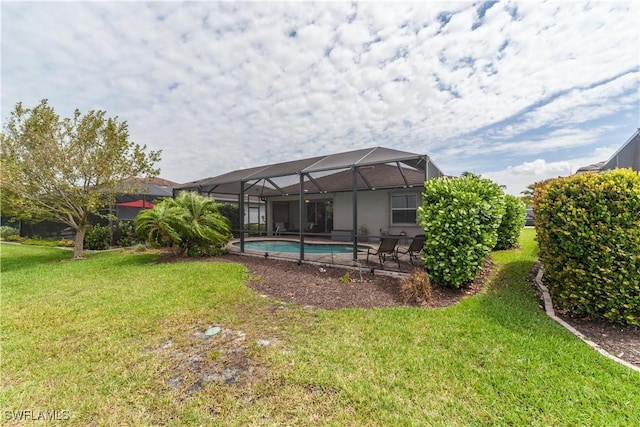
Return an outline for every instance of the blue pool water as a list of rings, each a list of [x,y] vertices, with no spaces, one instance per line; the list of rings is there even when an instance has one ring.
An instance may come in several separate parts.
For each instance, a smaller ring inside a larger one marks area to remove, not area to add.
[[[260,240],[262,241],[247,241],[244,245],[246,250],[267,252],[300,253],[300,243],[296,241]],[[326,254],[353,253],[353,245],[333,243],[321,244],[305,243],[304,248],[305,253],[312,254]],[[240,248],[240,242],[233,243],[233,245]],[[362,246],[358,249],[365,249],[367,248]]]

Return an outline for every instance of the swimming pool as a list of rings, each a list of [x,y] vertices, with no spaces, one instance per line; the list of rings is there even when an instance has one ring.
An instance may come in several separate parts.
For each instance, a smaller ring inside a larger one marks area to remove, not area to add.
[[[254,240],[252,241],[245,241],[244,246],[246,250],[265,252],[300,253],[300,242],[296,241],[270,240]],[[353,245],[338,243],[304,243],[304,250],[306,254],[347,254],[353,252]],[[237,242],[232,244],[239,248],[241,243]],[[365,246],[359,246],[358,249],[362,250],[366,250]]]

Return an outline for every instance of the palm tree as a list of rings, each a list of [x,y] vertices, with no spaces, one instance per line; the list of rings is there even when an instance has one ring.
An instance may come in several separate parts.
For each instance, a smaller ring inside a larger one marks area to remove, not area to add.
[[[225,245],[230,239],[230,222],[219,212],[219,205],[212,199],[200,195],[194,192],[183,191],[174,199],[166,199],[156,204],[153,209],[141,212],[135,219],[135,227],[137,235],[155,244],[172,247],[174,252],[178,254],[188,253],[192,249],[198,249],[203,253],[208,253],[208,248],[219,248]]]
[[[166,200],[156,204],[153,209],[144,210],[137,215],[134,221],[135,232],[138,237],[147,241],[152,244],[160,246],[168,246],[173,248],[174,252],[179,252],[174,249],[180,248],[179,244],[183,241],[178,229],[182,221],[183,214],[182,210],[168,204]]]
[[[527,208],[533,205],[533,201],[535,189],[535,183],[528,186],[527,185],[527,189],[520,192],[521,196],[521,200],[525,202]]]
[[[181,191],[175,199],[169,199],[167,202],[173,207],[181,209],[183,213],[182,220],[180,224],[180,233],[182,237],[181,245],[186,252],[192,246],[202,245],[221,246],[227,243],[230,237],[230,223],[220,212],[218,204],[213,199],[202,196],[194,192]]]

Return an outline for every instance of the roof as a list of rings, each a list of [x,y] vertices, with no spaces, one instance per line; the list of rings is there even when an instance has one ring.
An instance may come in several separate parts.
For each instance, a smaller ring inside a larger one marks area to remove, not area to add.
[[[146,195],[154,197],[172,197],[173,193],[172,191],[174,187],[179,186],[179,184],[159,177],[153,178],[134,178],[123,183],[123,194]]]
[[[154,177],[152,178],[137,178],[136,181],[143,183],[155,184],[155,185],[172,188],[180,185],[179,183],[172,181],[159,177]]]
[[[387,164],[380,164],[376,165],[371,165],[360,168],[357,177],[357,190],[372,190],[388,188],[397,188],[422,187],[425,180],[425,172],[416,169],[404,168],[400,169],[396,166]],[[325,191],[338,192],[352,190],[352,175],[350,170],[343,171],[310,180],[304,183],[304,190],[306,194],[321,193]],[[298,194],[299,190],[299,184],[295,184],[281,189],[286,193]]]
[[[605,164],[605,160],[597,163],[579,168],[576,172],[577,173],[592,172],[597,172],[601,170],[603,165]]]
[[[575,173],[596,172],[618,168],[630,168],[636,171],[640,171],[640,127],[625,143],[622,147],[617,150],[608,160],[579,168]]]
[[[602,170],[606,170],[618,168],[631,168],[636,171],[640,171],[640,129],[638,129],[632,137],[617,151],[605,162],[601,169]]]
[[[370,148],[267,165],[233,171],[217,176],[194,181],[178,186],[177,189],[186,189],[209,193],[240,194],[241,183],[245,183],[245,191],[251,188],[251,194],[264,197],[287,194],[297,194],[300,186],[290,182],[285,186],[279,186],[273,179],[284,177],[305,176],[308,180],[305,185],[310,185],[309,190],[324,191],[337,191],[350,189],[350,180],[349,187],[345,188],[343,175],[327,179],[328,172],[356,168],[359,172],[359,178],[364,184],[363,188],[384,187],[408,186],[403,174],[404,170],[420,171],[421,183],[430,178],[444,175],[428,156],[380,147]],[[371,178],[375,184],[368,182],[366,167],[395,163],[396,175],[371,173]],[[326,183],[318,190],[317,184],[310,184],[321,179]]]

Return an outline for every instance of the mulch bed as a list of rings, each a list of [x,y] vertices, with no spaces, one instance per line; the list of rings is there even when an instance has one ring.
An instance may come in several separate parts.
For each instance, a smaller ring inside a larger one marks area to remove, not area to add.
[[[362,269],[362,282],[358,270],[349,270],[342,268],[320,266],[258,257],[234,255],[230,254],[222,256],[204,259],[213,262],[232,262],[244,264],[249,271],[248,285],[262,294],[305,307],[314,307],[327,309],[415,306],[414,304],[404,302],[400,289],[400,279],[379,273],[376,269],[373,275],[366,269]],[[574,318],[562,313],[556,314],[610,353],[630,363],[640,366],[640,328],[615,324],[603,320]],[[468,296],[476,294],[481,291],[488,275],[491,271],[491,264],[488,260],[484,269],[470,286],[456,290],[433,285],[431,302],[422,306],[432,308],[449,306]],[[166,262],[182,261],[186,259],[164,258]],[[538,263],[532,271],[531,278],[537,273]],[[350,280],[346,282],[345,275],[348,271]],[[542,300],[540,309],[544,310]]]
[[[417,305],[404,302],[400,289],[400,278],[390,276],[375,270],[372,275],[368,269],[361,269],[362,279],[359,271],[333,267],[322,267],[310,264],[298,264],[294,262],[248,256],[227,255],[209,259],[213,261],[239,262],[245,265],[250,273],[248,285],[259,292],[284,301],[301,305],[329,309],[354,308],[391,307]],[[466,288],[455,290],[434,285],[432,289],[432,299],[425,307],[445,307],[453,304],[467,296],[475,294],[481,290],[490,268],[489,263],[477,280]],[[345,275],[348,271],[348,283]]]
[[[640,367],[640,327],[629,326],[625,326],[601,319],[592,319],[576,317],[554,307],[556,315],[579,331],[584,335],[609,353],[623,360]],[[541,265],[538,261],[533,267],[530,277],[531,282],[534,289],[540,296],[540,305],[542,310],[544,310],[544,303],[537,287],[532,280],[537,274]]]

